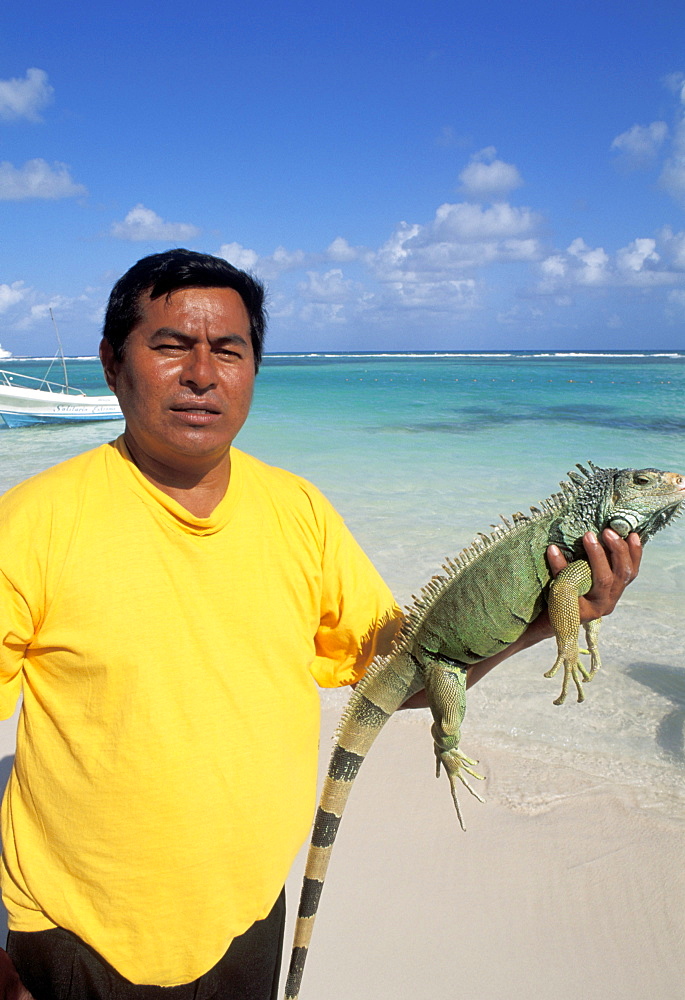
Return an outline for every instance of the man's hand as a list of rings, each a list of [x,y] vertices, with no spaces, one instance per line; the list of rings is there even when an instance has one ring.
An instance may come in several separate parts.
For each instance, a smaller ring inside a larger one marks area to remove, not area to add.
[[[642,555],[642,546],[638,535],[632,532],[625,541],[612,529],[604,529],[601,542],[593,532],[587,532],[583,539],[587,560],[590,566],[593,584],[591,590],[579,600],[581,622],[585,622],[611,614],[625,588],[634,580],[638,573]],[[550,545],[547,551],[548,562],[554,578],[568,563],[556,545]]]
[[[18,974],[10,957],[7,952],[0,948],[0,1000],[33,1000],[32,996],[20,981]]]

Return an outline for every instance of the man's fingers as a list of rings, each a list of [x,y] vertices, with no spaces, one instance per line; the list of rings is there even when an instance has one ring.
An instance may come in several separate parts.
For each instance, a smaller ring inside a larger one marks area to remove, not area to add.
[[[600,542],[594,532],[588,532],[582,537],[587,559],[591,569],[593,585],[587,597],[591,599],[611,586],[613,579],[612,565],[606,549]],[[616,540],[621,541],[620,537],[614,532],[607,529],[602,535],[606,537],[607,545],[615,559]]]
[[[568,565],[567,561],[563,554],[557,545],[550,545],[547,549],[547,558],[549,567],[553,577],[557,577],[558,573]]]
[[[581,615],[583,620],[587,620],[587,615],[601,617],[612,612],[626,586],[634,580],[638,573],[641,556],[641,544],[638,535],[633,532],[626,541],[611,529],[605,529],[600,542],[594,533],[588,531],[583,539],[587,559],[591,569],[593,584],[585,599],[581,599]]]
[[[635,579],[638,573],[642,552],[642,548],[639,536],[635,533],[631,533],[625,541],[617,533],[610,529],[605,529],[602,535],[601,542],[589,543],[597,562],[601,563],[602,571],[613,577],[621,590]],[[594,571],[593,562],[589,559],[591,565]],[[601,555],[597,550],[602,550]]]
[[[638,575],[642,557],[643,549],[639,536],[635,533],[631,533],[628,537],[627,542],[633,569],[632,580]]]

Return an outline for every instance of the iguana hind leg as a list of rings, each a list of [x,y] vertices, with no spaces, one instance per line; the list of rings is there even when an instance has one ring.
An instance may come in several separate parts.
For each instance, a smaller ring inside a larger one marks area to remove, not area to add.
[[[457,793],[458,782],[465,786],[480,802],[484,801],[471,785],[465,775],[482,780],[483,776],[472,770],[477,763],[459,750],[461,726],[465,712],[465,700],[467,670],[463,666],[432,659],[424,653],[423,662],[425,690],[434,721],[431,731],[433,737],[436,760],[436,774],[439,778],[441,766],[445,769],[449,780],[453,799],[461,827],[465,828]]]
[[[548,612],[556,636],[558,655],[553,667],[543,676],[551,679],[563,665],[564,673],[561,694],[553,703],[560,706],[566,700],[569,681],[573,680],[577,690],[577,702],[584,701],[583,681],[590,681],[601,664],[596,640],[601,619],[595,619],[584,626],[592,668],[588,669],[579,661],[578,633],[580,625],[578,598],[590,590],[592,579],[589,564],[583,560],[577,560],[562,570],[551,584],[548,601]]]
[[[584,624],[584,629],[588,648],[588,652],[591,657],[591,665],[589,681],[601,667],[601,662],[597,640],[600,627],[602,622],[602,618],[598,618]]]

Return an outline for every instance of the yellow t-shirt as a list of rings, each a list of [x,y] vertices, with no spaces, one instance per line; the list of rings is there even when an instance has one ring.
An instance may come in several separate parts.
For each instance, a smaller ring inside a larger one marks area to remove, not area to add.
[[[2,809],[2,888],[12,930],[33,931],[58,925],[76,933],[133,983],[176,985],[194,980],[215,964],[233,939],[270,911],[308,829],[314,805],[319,715],[317,687],[352,683],[372,657],[383,624],[396,614],[392,597],[329,503],[310,483],[234,450],[228,493],[209,518],[197,518],[142,477],[119,439],[53,468],[14,488],[0,502],[0,718],[11,714],[24,681],[15,763]]]

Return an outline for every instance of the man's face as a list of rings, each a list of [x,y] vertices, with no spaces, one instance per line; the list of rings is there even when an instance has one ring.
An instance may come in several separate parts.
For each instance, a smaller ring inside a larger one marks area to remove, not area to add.
[[[250,333],[250,320],[242,299],[236,291],[226,288],[186,288],[151,301],[145,292],[141,300],[142,321],[128,334],[121,362],[116,360],[108,343],[102,340],[101,357],[108,385],[118,397],[126,422],[126,437],[137,453],[168,468],[183,470],[196,463],[219,461],[227,455],[229,447],[247,417],[254,387],[255,365]]]

